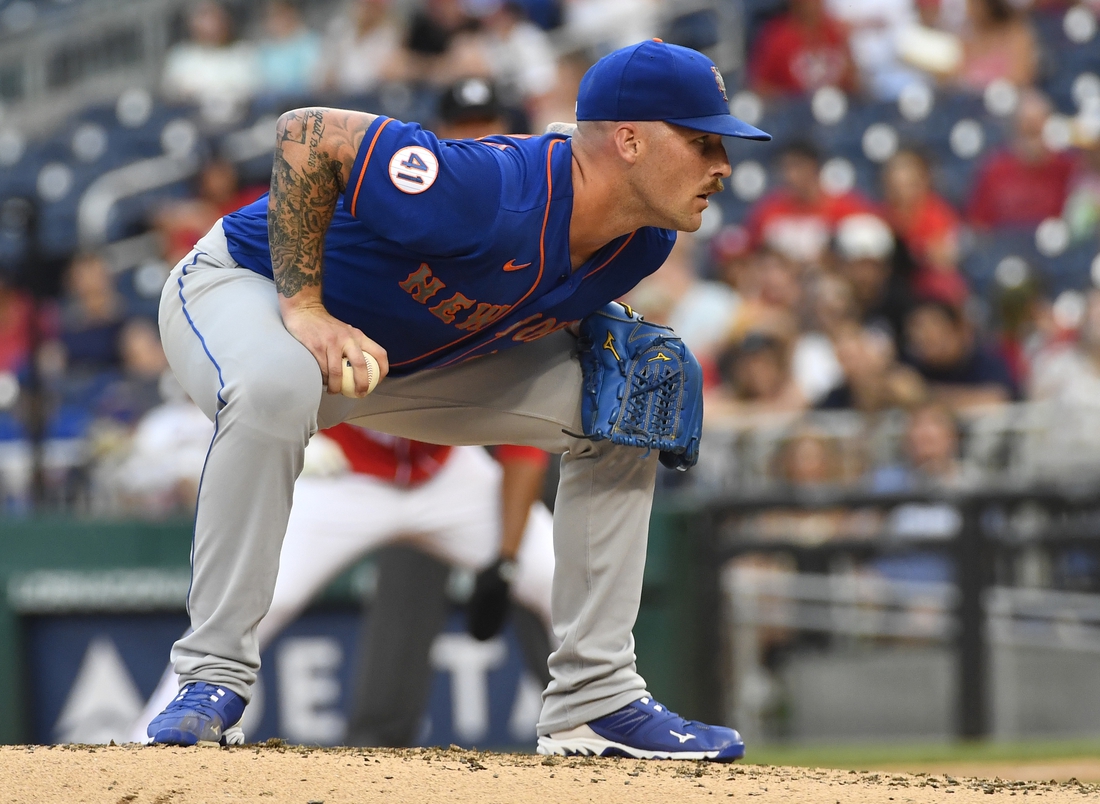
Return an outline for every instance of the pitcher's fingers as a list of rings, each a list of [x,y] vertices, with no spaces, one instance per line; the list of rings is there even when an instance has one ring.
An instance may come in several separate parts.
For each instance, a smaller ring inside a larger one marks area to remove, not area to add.
[[[351,364],[356,398],[360,398],[368,393],[370,389],[370,378],[363,352],[359,345],[359,339],[351,336],[343,345],[344,358]],[[353,330],[355,334],[361,336],[358,330]]]
[[[362,354],[363,350],[360,347],[357,340],[353,338],[349,338],[342,344],[342,354],[352,365],[354,369],[365,369],[366,365]]]
[[[334,394],[340,393],[342,384],[344,354],[340,348],[336,346],[330,346],[327,352],[328,374],[328,380],[327,385],[329,393]]]
[[[385,349],[377,343],[364,335],[360,334],[360,346],[361,350],[370,354],[374,357],[379,366],[380,371],[380,375],[379,379],[385,378],[389,370],[388,355]]]

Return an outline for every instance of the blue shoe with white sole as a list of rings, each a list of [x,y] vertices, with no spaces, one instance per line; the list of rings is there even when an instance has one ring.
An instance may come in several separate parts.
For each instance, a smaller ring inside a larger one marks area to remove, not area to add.
[[[184,686],[174,700],[149,725],[147,731],[153,743],[182,746],[192,746],[199,742],[211,742],[223,744],[240,744],[244,742],[244,735],[239,726],[246,704],[241,696],[223,687],[203,682],[194,682]]]
[[[686,720],[650,698],[644,697],[608,715],[569,730],[539,737],[538,753],[546,755],[622,756],[643,759],[668,759],[707,760],[727,762],[742,758],[745,752],[744,741],[735,729]]]

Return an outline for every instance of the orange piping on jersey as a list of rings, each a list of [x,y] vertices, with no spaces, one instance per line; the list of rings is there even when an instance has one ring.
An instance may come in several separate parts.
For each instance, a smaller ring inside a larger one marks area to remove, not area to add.
[[[631,241],[638,231],[634,230],[630,235],[618,249],[604,262],[595,269],[588,273],[582,280],[583,282],[600,271],[616,258],[626,247]]]
[[[540,268],[534,282],[527,292],[516,302],[508,306],[508,312],[519,306],[537,287],[545,270],[545,237],[548,221],[553,190],[551,170],[551,159],[553,148],[563,140],[555,140],[550,143],[547,155],[547,173],[548,191],[543,223],[540,235],[539,251],[540,255]],[[441,351],[454,347],[478,333],[472,332],[453,341],[430,351],[420,356],[396,363],[390,363],[391,367],[399,367],[425,359]],[[500,335],[489,340],[496,340]],[[501,317],[509,313],[505,312]],[[528,323],[529,319],[522,323]]]
[[[358,195],[374,148],[382,131],[393,119],[388,117],[378,128],[368,148],[355,189],[352,200],[350,213],[354,217],[356,213]]]
[[[544,273],[545,265],[545,238],[548,222],[553,191],[551,158],[554,147],[562,142],[562,140],[552,140],[548,149],[546,166],[548,190],[544,219],[541,230],[539,243],[540,267],[534,282],[527,292],[516,302],[509,307],[515,308],[524,302],[538,286]]]

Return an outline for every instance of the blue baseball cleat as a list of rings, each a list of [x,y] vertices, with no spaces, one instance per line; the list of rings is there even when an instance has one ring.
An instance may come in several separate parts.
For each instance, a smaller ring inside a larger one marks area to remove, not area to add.
[[[569,730],[539,737],[538,752],[545,755],[566,755],[622,756],[643,759],[670,759],[731,761],[744,757],[744,743],[737,730],[686,720],[646,696],[608,715]]]
[[[190,746],[200,742],[214,742],[224,744],[240,744],[244,742],[244,735],[239,726],[246,704],[239,695],[223,687],[203,682],[194,682],[184,686],[174,700],[149,725],[147,731],[154,744]]]

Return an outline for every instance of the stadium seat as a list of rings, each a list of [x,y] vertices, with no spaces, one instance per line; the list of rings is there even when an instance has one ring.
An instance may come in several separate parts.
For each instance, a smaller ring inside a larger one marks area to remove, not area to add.
[[[811,127],[815,124],[808,99],[792,98],[790,99],[776,99],[766,104],[763,117],[758,126],[773,136],[771,145],[778,150],[795,139],[808,139]]]
[[[981,162],[981,156],[971,159],[959,158],[948,149],[931,151],[933,166],[933,184],[936,190],[957,209],[965,209],[976,173]]]
[[[664,41],[703,51],[719,44],[722,19],[716,8],[707,8],[679,14],[666,22],[660,34]]]
[[[21,421],[11,412],[7,410],[0,410],[0,442],[5,441],[19,441],[25,439],[27,436],[26,430]]]
[[[864,133],[869,125],[878,121],[874,106],[860,105],[850,99],[848,110],[843,119],[832,125],[815,122],[809,132],[813,141],[821,151],[824,157],[833,156],[841,156],[850,159],[863,157],[862,142]]]
[[[141,287],[138,280],[140,266],[122,272],[118,277],[117,286],[125,302],[128,316],[135,317],[145,317],[155,321],[158,315],[159,307],[159,293],[150,295],[147,289]]]
[[[1095,242],[1072,245],[1060,254],[1051,256],[1040,253],[1037,247],[1035,229],[1028,227],[999,229],[979,236],[962,261],[962,269],[975,292],[984,296],[990,292],[998,265],[1008,256],[1021,257],[1040,280],[1045,294],[1052,298],[1065,290],[1082,290],[1092,285],[1091,266],[1100,248]]]
[[[83,438],[87,433],[93,418],[91,411],[81,405],[71,404],[62,404],[46,423],[46,438],[51,439],[76,439]]]
[[[80,198],[84,191],[103,171],[96,165],[80,165],[69,162],[63,166],[68,170],[68,188],[58,196],[43,194],[49,184],[44,177],[46,171],[60,170],[61,163],[51,163],[43,167],[39,175],[38,190],[39,217],[38,236],[40,252],[47,257],[62,258],[78,249],[77,210]]]
[[[107,242],[139,234],[148,228],[150,214],[161,201],[183,199],[192,196],[190,181],[181,181],[143,193],[121,199],[113,208],[107,227]]]
[[[988,296],[993,287],[997,267],[1006,257],[1015,256],[1023,259],[1029,269],[1043,275],[1043,260],[1036,250],[1034,229],[1029,227],[999,229],[992,232],[978,234],[968,248],[961,261],[960,268],[974,292],[981,296]]]
[[[1100,246],[1094,241],[1071,246],[1063,253],[1054,257],[1044,258],[1041,271],[1045,280],[1044,285],[1053,297],[1064,290],[1081,290],[1092,286],[1091,269],[1092,263],[1100,251]]]

